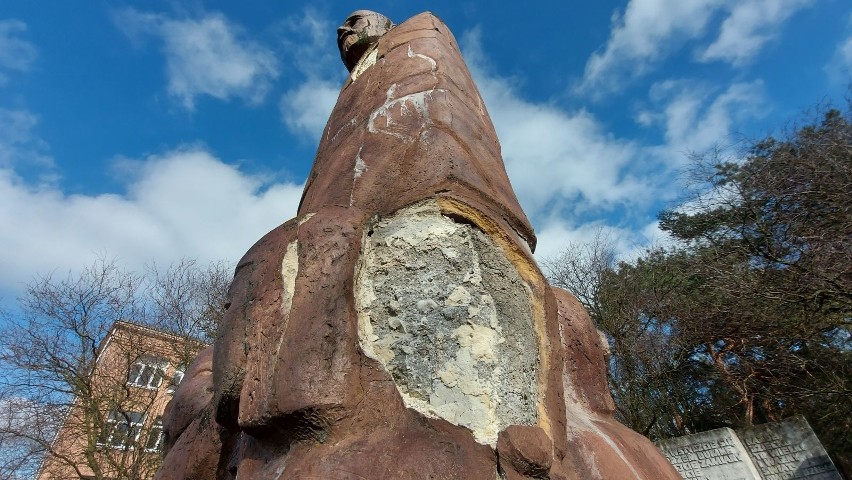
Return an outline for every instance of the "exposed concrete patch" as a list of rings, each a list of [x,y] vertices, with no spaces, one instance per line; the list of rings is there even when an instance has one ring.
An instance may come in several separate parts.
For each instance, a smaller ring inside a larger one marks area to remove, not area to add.
[[[457,223],[441,214],[437,202],[429,200],[404,209],[376,222],[365,238],[355,286],[356,306],[359,316],[359,341],[365,353],[383,364],[391,374],[407,406],[427,415],[440,417],[471,429],[478,443],[495,445],[498,431],[511,424],[534,425],[537,421],[537,384],[539,359],[530,289],[505,254],[490,237],[472,225]]]
[[[442,213],[449,216],[464,218],[486,234],[502,250],[530,290],[533,323],[538,342],[538,386],[537,390],[538,400],[537,413],[539,426],[547,432],[552,432],[553,425],[549,417],[545,399],[548,395],[549,387],[547,373],[551,371],[551,339],[546,330],[545,292],[550,288],[534,262],[527,242],[520,236],[516,238],[520,243],[515,242],[499,224],[479,210],[449,197],[438,197],[436,200]]]

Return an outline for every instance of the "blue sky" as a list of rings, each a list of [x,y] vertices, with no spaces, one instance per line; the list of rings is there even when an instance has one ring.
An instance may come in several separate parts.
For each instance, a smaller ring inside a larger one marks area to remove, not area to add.
[[[321,132],[346,73],[336,50],[335,29],[353,9],[377,9],[398,22],[427,9],[442,17],[458,38],[499,133],[510,179],[539,236],[538,256],[548,256],[567,242],[590,240],[599,228],[610,234],[625,256],[660,238],[655,214],[680,198],[675,174],[686,164],[686,153],[768,134],[820,101],[843,104],[852,68],[852,6],[845,0],[645,0],[586,2],[532,2],[520,9],[515,2],[347,2],[233,2],[4,0],[0,13],[0,301],[11,301],[34,274],[71,271],[105,254],[135,269],[153,261],[164,265],[183,256],[235,262],[262,234],[293,216]]]

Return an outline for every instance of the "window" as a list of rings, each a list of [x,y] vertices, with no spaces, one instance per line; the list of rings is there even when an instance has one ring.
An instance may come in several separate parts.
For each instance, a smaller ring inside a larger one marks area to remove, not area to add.
[[[147,441],[145,447],[146,450],[151,451],[162,451],[164,436],[162,417],[157,417],[154,422],[149,432]]]
[[[168,363],[165,359],[151,358],[143,358],[136,361],[131,367],[128,373],[128,383],[139,387],[156,389],[163,383],[163,371]]]
[[[172,394],[176,391],[177,387],[183,379],[185,374],[184,368],[178,366],[173,374],[171,383],[169,386],[167,391]]]
[[[104,427],[97,441],[97,444],[107,446],[114,448],[132,448],[139,437],[145,417],[144,413],[134,412],[124,412],[115,410],[110,412],[105,421]]]

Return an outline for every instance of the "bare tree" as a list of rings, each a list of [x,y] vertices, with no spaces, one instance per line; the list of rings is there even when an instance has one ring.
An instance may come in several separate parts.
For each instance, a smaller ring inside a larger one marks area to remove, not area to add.
[[[614,270],[617,266],[617,257],[615,244],[600,228],[592,241],[586,243],[570,242],[555,256],[542,261],[542,267],[552,284],[570,291],[589,311],[596,323],[600,326],[602,309],[600,291],[604,282],[604,277]]]
[[[672,291],[666,280],[667,272],[643,268],[648,259],[661,255],[661,250],[649,250],[637,265],[618,262],[614,242],[599,230],[592,241],[585,243],[569,243],[559,254],[541,263],[552,284],[570,291],[587,309],[596,325],[607,337],[611,353],[608,375],[610,390],[616,403],[616,414],[620,421],[651,438],[660,438],[689,433],[690,427],[685,414],[685,403],[689,401],[682,388],[682,350],[666,321],[652,314],[652,310],[668,301],[667,297]]]
[[[33,280],[19,300],[19,312],[9,316],[0,333],[0,420],[0,478],[32,478],[34,465],[44,464],[41,478],[149,478],[158,467],[161,425],[157,416],[167,401],[170,383],[179,380],[182,368],[215,332],[226,275],[223,263],[202,267],[192,260],[184,260],[164,270],[151,269],[146,276],[122,269],[116,262],[101,259],[79,273],[60,278],[50,274]]]
[[[149,267],[147,273],[148,284],[145,293],[150,322],[157,329],[191,340],[183,344],[184,350],[176,353],[183,365],[188,366],[199,349],[200,345],[211,344],[215,340],[224,312],[224,301],[233,276],[232,268],[224,261],[213,262],[203,265],[193,259],[184,258],[164,269],[154,264]]]
[[[29,439],[12,433],[24,431],[31,432],[33,437],[51,437],[58,430],[62,414],[61,410],[48,415],[48,410],[28,400],[21,398],[5,398],[0,400],[0,447],[0,479],[19,480],[35,478],[41,459],[41,447],[38,442]]]

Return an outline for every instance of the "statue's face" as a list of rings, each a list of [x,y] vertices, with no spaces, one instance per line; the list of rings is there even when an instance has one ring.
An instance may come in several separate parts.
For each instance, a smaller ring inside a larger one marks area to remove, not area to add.
[[[385,16],[369,10],[359,10],[352,13],[337,30],[338,36],[338,45],[342,59],[348,70],[352,70],[366,51],[380,39],[394,24]]]

